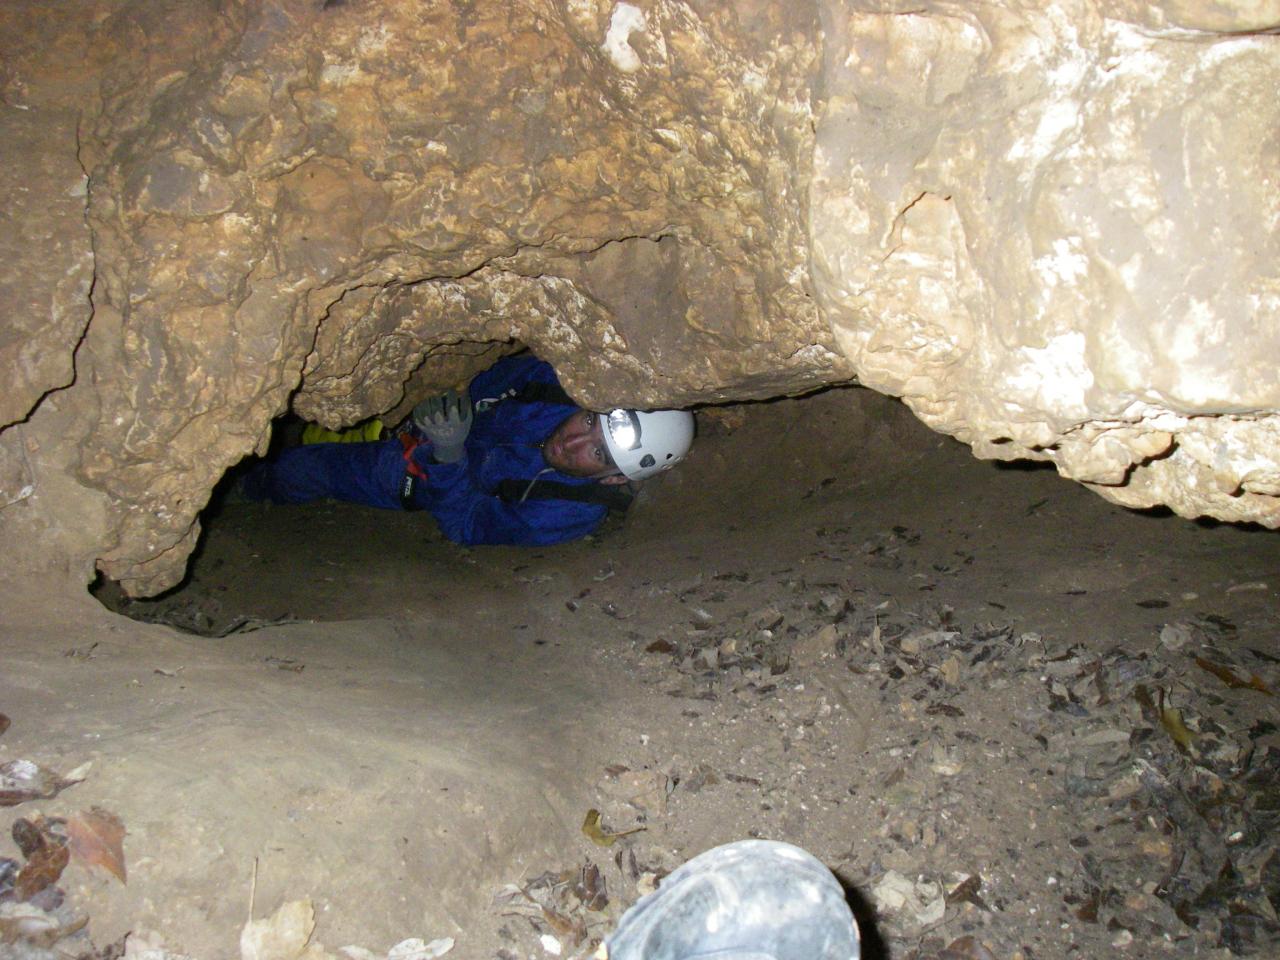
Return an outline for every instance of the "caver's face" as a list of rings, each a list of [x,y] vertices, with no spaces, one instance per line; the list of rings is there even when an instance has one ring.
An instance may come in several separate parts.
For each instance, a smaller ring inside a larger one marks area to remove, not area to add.
[[[543,444],[543,456],[548,465],[561,472],[572,476],[597,478],[606,483],[622,483],[626,480],[618,471],[605,444],[603,418],[592,411],[579,410],[564,420]]]

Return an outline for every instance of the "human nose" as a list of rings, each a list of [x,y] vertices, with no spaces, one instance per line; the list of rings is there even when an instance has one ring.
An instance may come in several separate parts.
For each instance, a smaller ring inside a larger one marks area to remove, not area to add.
[[[567,439],[565,446],[567,451],[575,455],[580,453],[593,444],[593,440],[592,431],[583,429],[572,434]]]
[[[599,420],[593,417],[589,421],[584,419],[576,423],[566,439],[566,450],[589,459],[593,458],[594,452],[603,442],[603,438]]]

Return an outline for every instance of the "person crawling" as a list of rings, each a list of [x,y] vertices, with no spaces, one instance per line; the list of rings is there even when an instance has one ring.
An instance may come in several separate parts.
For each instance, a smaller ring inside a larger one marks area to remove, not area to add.
[[[563,390],[551,365],[528,354],[506,357],[474,377],[464,393],[451,392],[420,402],[395,436],[366,442],[328,442],[289,447],[252,467],[240,481],[239,492],[247,499],[288,505],[330,498],[379,508],[429,511],[447,538],[461,544],[549,545],[579,538],[595,531],[612,507],[628,501],[630,484],[666,470],[685,459],[696,431],[693,413],[679,410],[645,411],[623,408],[600,411],[583,410]]]

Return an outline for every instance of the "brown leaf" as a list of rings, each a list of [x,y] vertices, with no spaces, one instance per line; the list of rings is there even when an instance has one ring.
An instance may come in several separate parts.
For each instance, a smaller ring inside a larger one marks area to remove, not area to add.
[[[1094,924],[1098,923],[1098,919],[1099,909],[1101,905],[1101,899],[1098,891],[1094,890],[1087,901],[1075,911],[1075,916],[1081,921],[1087,923]]]
[[[14,944],[19,941],[28,946],[48,950],[61,940],[77,933],[85,927],[89,919],[87,915],[72,918],[64,927],[56,918],[48,914],[35,914],[0,917],[0,945]]]
[[[0,764],[0,806],[12,806],[34,799],[49,799],[55,796],[63,789],[81,781],[77,779],[66,779],[28,760],[18,759]]]
[[[1244,680],[1227,667],[1197,656],[1193,660],[1202,669],[1216,676],[1229,687],[1235,689],[1253,689],[1273,697],[1274,693],[1270,688],[1260,677],[1255,674],[1251,675],[1249,680]]]
[[[665,639],[658,639],[649,644],[645,649],[646,652],[667,654],[675,652],[676,648],[674,644]]]
[[[26,901],[57,882],[69,861],[70,855],[65,838],[52,832],[51,823],[42,817],[32,821],[20,819],[13,824],[13,836],[27,860],[15,879],[14,892],[19,901]]]
[[[574,887],[574,894],[589,911],[601,911],[608,905],[609,901],[607,896],[605,879],[595,865],[589,862],[583,867],[579,880]]]
[[[56,920],[48,916],[29,916],[21,915],[12,917],[0,916],[0,945],[14,944],[21,941],[34,947],[49,948],[61,938],[61,929]]]
[[[565,914],[543,905],[542,910],[543,918],[554,931],[562,938],[567,938],[570,944],[575,947],[582,943],[587,935],[586,923],[583,918]]]
[[[1159,716],[1157,709],[1148,689],[1142,684],[1137,684],[1134,689],[1134,696],[1140,706],[1142,714],[1145,720],[1150,723],[1158,722]]]
[[[561,936],[572,936],[575,931],[575,919],[545,905],[540,905],[543,918],[552,929]]]
[[[973,874],[957,885],[951,892],[946,894],[946,904],[969,903],[986,912],[991,912],[991,908],[979,894],[983,881],[979,874]]]
[[[78,861],[89,867],[98,866],[108,871],[123,883],[127,883],[126,866],[122,847],[125,828],[118,816],[95,805],[88,811],[70,817],[66,823],[71,852]]]
[[[20,818],[14,821],[11,830],[11,836],[25,860],[36,854],[45,841],[39,828],[31,821],[24,818]]]
[[[11,723],[10,718],[6,715],[0,712],[0,735],[7,731]]]

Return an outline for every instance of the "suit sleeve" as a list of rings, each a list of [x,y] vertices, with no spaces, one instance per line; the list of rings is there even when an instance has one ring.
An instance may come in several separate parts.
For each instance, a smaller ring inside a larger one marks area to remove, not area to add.
[[[496,399],[509,390],[518,390],[531,382],[558,383],[554,370],[551,365],[528,354],[517,356],[505,357],[475,376],[470,383],[468,390],[470,400],[475,403],[485,399]]]
[[[522,503],[510,503],[481,491],[473,485],[464,462],[453,464],[432,464],[428,470],[429,509],[448,539],[464,545],[551,545],[579,538],[593,531],[605,517],[607,510],[603,505],[554,499],[532,499]]]

